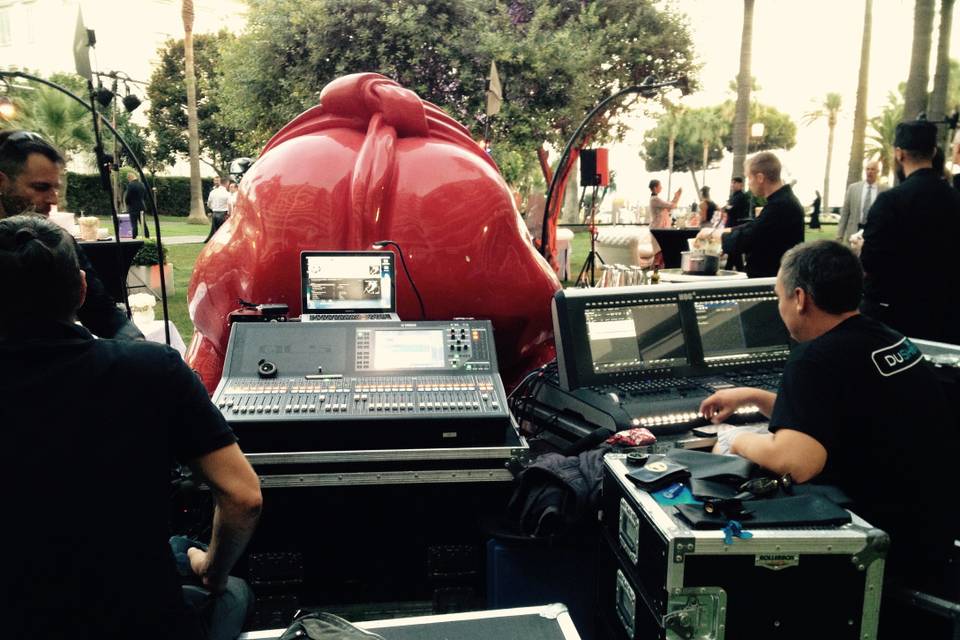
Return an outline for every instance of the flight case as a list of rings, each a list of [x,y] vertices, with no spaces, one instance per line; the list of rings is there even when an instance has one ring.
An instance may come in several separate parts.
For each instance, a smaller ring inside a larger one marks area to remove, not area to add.
[[[809,638],[821,637],[869,640],[876,638],[885,557],[889,537],[854,514],[850,524],[827,528],[806,527],[750,530],[752,539],[733,537],[728,545],[723,531],[690,529],[671,506],[664,507],[630,481],[624,454],[609,454],[605,457],[601,516],[602,530],[598,616],[612,638],[640,639]]]

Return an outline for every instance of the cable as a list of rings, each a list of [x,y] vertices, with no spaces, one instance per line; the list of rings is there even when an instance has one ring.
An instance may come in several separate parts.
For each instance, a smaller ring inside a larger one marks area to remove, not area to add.
[[[382,240],[370,244],[374,248],[381,249],[388,245],[394,246],[398,253],[406,276],[418,300],[421,312],[421,319],[426,320],[427,318],[423,301],[421,296],[411,276],[404,259],[403,250],[397,242],[390,240]]]

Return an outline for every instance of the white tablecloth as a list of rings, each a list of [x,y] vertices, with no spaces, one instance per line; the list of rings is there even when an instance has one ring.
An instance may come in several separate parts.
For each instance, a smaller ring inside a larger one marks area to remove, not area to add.
[[[148,323],[142,323],[137,325],[147,340],[165,344],[166,342],[165,338],[164,323],[162,320],[155,320]],[[176,327],[172,322],[168,321],[170,329],[170,346],[179,352],[181,356],[185,355],[186,346]]]

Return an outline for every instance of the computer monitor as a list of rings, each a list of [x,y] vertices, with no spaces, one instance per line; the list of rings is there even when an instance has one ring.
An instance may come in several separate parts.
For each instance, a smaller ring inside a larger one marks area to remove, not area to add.
[[[393,313],[396,306],[395,296],[394,253],[381,251],[359,252],[306,251],[301,253],[301,292],[302,314],[327,312],[346,313]]]
[[[707,365],[752,359],[758,356],[784,356],[789,350],[789,335],[779,315],[776,297],[767,295],[748,298],[722,298],[710,300],[696,300],[694,304],[704,361]]]
[[[584,312],[593,373],[599,374],[667,368],[686,364],[688,358],[679,314],[676,303],[635,306],[587,309]]]

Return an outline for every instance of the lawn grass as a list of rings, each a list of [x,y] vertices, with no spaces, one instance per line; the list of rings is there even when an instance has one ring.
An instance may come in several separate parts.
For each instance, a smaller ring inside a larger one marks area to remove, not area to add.
[[[161,232],[163,237],[174,236],[206,236],[209,230],[209,220],[205,220],[204,224],[196,224],[188,222],[186,217],[174,216],[160,216],[161,226]],[[112,229],[112,222],[109,216],[99,216],[100,222],[100,226],[108,229]],[[149,223],[151,237],[155,236],[152,218]]]
[[[174,324],[186,343],[189,343],[194,330],[193,323],[189,316],[187,304],[187,290],[197,257],[204,246],[202,243],[166,246],[168,259],[173,265],[175,288],[175,293],[168,296],[168,306],[169,318]],[[158,317],[163,313],[158,304],[156,311]],[[166,227],[162,225],[161,230],[163,234],[167,233]]]

